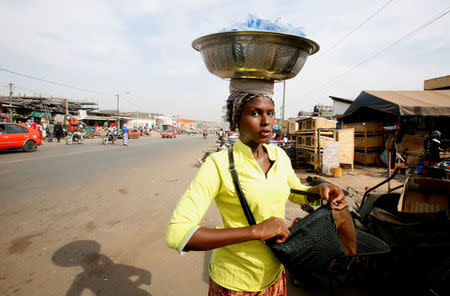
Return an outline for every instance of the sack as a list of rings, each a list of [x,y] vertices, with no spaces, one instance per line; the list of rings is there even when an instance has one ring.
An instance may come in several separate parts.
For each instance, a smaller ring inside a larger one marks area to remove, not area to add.
[[[301,274],[325,271],[328,267],[332,260],[345,256],[345,251],[333,218],[330,206],[323,206],[302,219],[296,219],[299,221],[288,229],[291,233],[287,240],[283,243],[276,243],[274,238],[270,240],[266,241],[266,243],[282,264],[293,274]]]

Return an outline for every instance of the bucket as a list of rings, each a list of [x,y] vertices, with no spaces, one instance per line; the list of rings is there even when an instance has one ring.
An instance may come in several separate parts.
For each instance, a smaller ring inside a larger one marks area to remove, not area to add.
[[[335,177],[342,177],[342,168],[340,167],[334,167],[336,168],[332,168],[332,176]]]

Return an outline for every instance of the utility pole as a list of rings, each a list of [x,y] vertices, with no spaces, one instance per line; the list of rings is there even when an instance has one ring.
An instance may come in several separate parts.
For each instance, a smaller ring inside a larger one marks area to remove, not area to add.
[[[12,104],[13,84],[11,83],[9,83],[9,90],[10,88],[9,97],[9,121],[12,122]]]
[[[119,128],[119,94],[116,95],[117,99],[117,110],[116,114],[117,118],[116,117],[117,122],[116,120],[116,126],[118,130]]]
[[[117,128],[118,130],[120,126],[119,125],[119,96],[121,95],[125,95],[130,93],[128,92],[124,92],[126,93],[116,94],[117,100],[117,107],[116,116],[117,124]]]
[[[282,121],[284,121],[285,113],[285,92],[286,82],[284,79],[283,84],[283,96],[282,111],[281,117]]]

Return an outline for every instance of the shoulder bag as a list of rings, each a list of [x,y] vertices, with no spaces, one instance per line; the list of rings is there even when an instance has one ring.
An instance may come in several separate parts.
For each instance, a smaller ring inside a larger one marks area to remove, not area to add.
[[[264,242],[272,251],[278,259],[287,269],[290,273],[300,274],[324,271],[334,259],[345,256],[345,251],[333,218],[330,206],[321,206],[321,207],[304,218],[303,219],[297,218],[298,222],[289,228],[291,234],[284,243],[275,243],[276,237],[268,240]],[[252,211],[248,205],[240,184],[234,161],[233,152],[233,147],[228,148],[229,164],[229,168],[237,194],[247,220],[250,226],[256,224]],[[291,189],[291,193],[301,194],[321,198],[320,194]]]

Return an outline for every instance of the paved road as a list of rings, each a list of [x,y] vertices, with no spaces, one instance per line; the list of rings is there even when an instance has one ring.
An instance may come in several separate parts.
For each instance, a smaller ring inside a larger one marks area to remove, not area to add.
[[[64,295],[70,290],[70,295],[95,295],[96,291],[103,291],[103,295],[186,295],[186,287],[191,287],[193,295],[204,294],[207,284],[205,280],[205,253],[197,253],[187,256],[180,256],[166,247],[164,239],[166,226],[177,200],[186,188],[198,169],[195,158],[202,156],[202,151],[214,148],[213,138],[204,141],[201,136],[181,136],[175,139],[166,139],[143,137],[138,140],[131,140],[128,147],[117,145],[102,145],[99,140],[93,140],[81,145],[45,144],[33,153],[0,153],[0,223],[2,230],[0,241],[0,295]],[[217,225],[217,221],[210,221],[205,217],[207,224]],[[92,254],[88,262],[83,261],[88,254]]]
[[[195,158],[202,156],[202,151],[214,149],[214,138],[203,140],[201,136],[181,136],[175,139],[162,139],[154,137],[146,137],[131,141],[128,147],[117,145],[103,145],[100,140],[91,140],[81,145],[45,144],[33,153],[12,152],[0,153],[0,223],[1,227],[0,248],[0,295],[164,295],[206,295],[208,284],[207,266],[211,252],[195,252],[182,256],[165,246],[165,234],[167,223],[178,199],[187,187],[198,169]],[[212,227],[220,225],[220,216],[213,203],[203,220],[202,225]],[[302,292],[294,287],[289,287],[289,295],[298,295]],[[321,295],[328,290],[316,290],[305,295]]]

